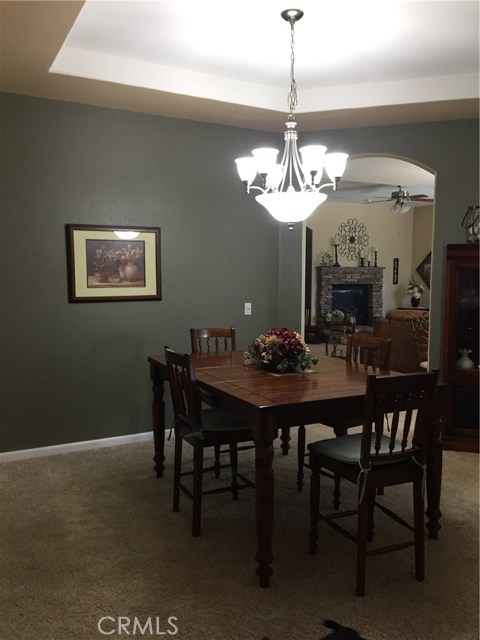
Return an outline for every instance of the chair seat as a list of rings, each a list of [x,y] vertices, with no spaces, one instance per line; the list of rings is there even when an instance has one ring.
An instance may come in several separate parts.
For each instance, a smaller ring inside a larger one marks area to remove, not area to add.
[[[362,442],[362,434],[358,433],[337,438],[322,440],[309,444],[308,448],[311,453],[323,455],[342,463],[355,465],[359,465],[361,444]],[[383,452],[388,451],[390,440],[387,436],[382,436],[381,443],[381,449]],[[382,459],[377,462],[372,461],[372,465],[380,465],[391,464],[388,460]],[[394,452],[401,452],[401,443],[395,440]],[[372,446],[371,450],[374,454],[374,444],[375,438],[372,434]]]
[[[207,447],[212,445],[225,444],[225,441],[241,443],[253,440],[250,427],[246,422],[234,415],[222,409],[216,407],[214,408],[202,409],[201,413],[202,425],[202,429],[197,431],[187,424],[181,423],[180,428],[181,434],[189,443],[194,444],[195,440],[200,440],[203,446]]]
[[[251,432],[249,424],[237,416],[217,407],[202,410],[202,421],[204,433],[214,432],[237,431],[241,431],[245,430],[249,434],[251,440]]]

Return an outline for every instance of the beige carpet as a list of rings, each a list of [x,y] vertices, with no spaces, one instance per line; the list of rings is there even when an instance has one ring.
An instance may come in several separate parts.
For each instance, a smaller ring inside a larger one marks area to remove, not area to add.
[[[93,640],[110,637],[170,637],[186,640],[259,640],[265,635],[271,640],[320,640],[330,632],[322,626],[326,617],[355,628],[367,640],[473,640],[478,638],[478,455],[449,452],[444,453],[443,516],[439,540],[426,542],[426,582],[417,584],[413,576],[413,549],[371,558],[367,565],[367,598],[355,597],[354,545],[330,529],[320,528],[322,547],[315,558],[308,555],[308,488],[301,493],[295,487],[295,455],[282,456],[277,445],[275,454],[276,490],[273,576],[270,589],[260,589],[255,573],[254,495],[250,490],[242,491],[236,503],[226,494],[205,498],[202,535],[197,540],[190,537],[191,503],[184,497],[179,514],[171,513],[172,441],[167,446],[167,470],[163,480],[153,477],[151,444],[143,443],[1,464],[1,639],[6,640]],[[411,497],[406,488],[390,488],[383,499],[406,516],[410,513]],[[397,535],[397,526],[380,514],[377,520],[377,542]],[[309,437],[329,436],[331,431],[318,427],[309,429]],[[253,470],[251,451],[242,456],[242,470]],[[324,484],[326,501],[331,501],[330,485]],[[346,484],[345,499],[355,496]],[[96,624],[107,615],[102,627],[103,635]],[[168,624],[168,617],[175,616],[175,627]],[[118,618],[128,626],[118,629]]]

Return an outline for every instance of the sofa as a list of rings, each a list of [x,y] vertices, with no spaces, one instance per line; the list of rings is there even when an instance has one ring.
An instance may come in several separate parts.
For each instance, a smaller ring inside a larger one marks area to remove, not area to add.
[[[384,338],[392,338],[392,346],[390,358],[390,369],[406,373],[423,371],[428,368],[428,331],[429,315],[428,311],[414,309],[408,310],[396,310],[388,312],[384,317],[377,318],[374,322],[373,335]]]

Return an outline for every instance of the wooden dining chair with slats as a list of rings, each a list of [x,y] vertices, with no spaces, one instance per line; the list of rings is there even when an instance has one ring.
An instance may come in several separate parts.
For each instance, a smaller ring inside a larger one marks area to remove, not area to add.
[[[234,327],[211,327],[207,328],[191,328],[190,331],[192,354],[210,353],[231,352],[236,351],[236,331]],[[215,477],[219,477],[221,468],[220,459],[221,455],[230,453],[227,447],[223,449],[218,445],[215,448],[215,458],[214,469]],[[203,401],[207,404],[212,404],[208,394],[202,393]],[[247,445],[238,448],[242,451],[253,447]]]
[[[425,566],[424,540],[424,495],[428,470],[426,464],[430,426],[432,421],[434,397],[438,376],[436,371],[392,376],[369,375],[367,382],[363,428],[362,432],[319,441],[309,444],[309,465],[312,472],[310,484],[310,554],[315,555],[318,544],[318,522],[324,522],[356,543],[357,550],[356,593],[360,596],[365,596],[366,560],[368,556],[386,553],[414,546],[415,552],[415,579],[421,582],[424,578]],[[320,494],[321,474],[323,470],[357,485],[356,505],[354,509],[326,514],[320,512]],[[377,501],[378,489],[407,483],[413,486],[413,526],[402,517]],[[368,548],[367,543],[373,542],[375,507],[399,524],[414,532],[413,537],[406,541],[398,542],[388,539],[385,545]],[[339,519],[353,515],[357,517],[356,535],[339,524]],[[392,417],[389,432],[385,417],[388,413]]]
[[[213,328],[191,328],[190,331],[192,353],[208,353],[226,351],[236,351],[236,333],[234,327],[226,328],[217,327]]]
[[[410,323],[416,346],[418,355],[418,361],[419,367],[428,370],[429,368],[428,360],[429,338],[429,317],[427,313],[422,317],[406,317],[405,321]]]
[[[369,373],[384,373],[388,371],[392,344],[392,340],[380,338],[367,334],[358,333],[347,336],[345,363],[346,367],[362,368]],[[337,437],[345,435],[351,427],[360,426],[363,422],[364,415],[345,417],[340,415],[334,419],[319,417],[318,422],[332,427]],[[297,450],[297,461],[298,465],[297,478],[297,488],[302,491],[304,478],[304,467],[308,467],[306,460],[307,453],[306,448],[306,427],[302,425],[298,427]],[[340,494],[340,482],[336,478],[334,493],[334,503],[338,509]]]
[[[196,380],[192,354],[180,354],[165,346],[165,357],[173,406],[175,442],[173,494],[173,512],[179,511],[180,491],[193,500],[192,535],[199,536],[201,527],[201,515],[202,495],[231,492],[234,499],[237,499],[239,489],[254,487],[254,483],[238,472],[238,444],[251,441],[252,435],[250,426],[247,422],[228,412],[217,407],[202,408],[202,400]],[[204,450],[208,447],[214,447],[228,444],[231,462],[222,466],[231,468],[231,484],[203,490],[203,474],[214,467],[204,467]],[[183,459],[183,443],[187,443],[193,447],[193,470],[184,471],[182,467]],[[182,480],[185,476],[193,476],[193,485],[191,489]]]

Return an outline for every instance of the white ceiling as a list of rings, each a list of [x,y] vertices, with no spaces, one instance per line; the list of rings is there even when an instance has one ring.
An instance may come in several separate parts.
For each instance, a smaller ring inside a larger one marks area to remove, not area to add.
[[[290,6],[283,0],[242,0],[238,2],[212,0],[206,5],[196,0],[172,0],[125,2],[89,0],[85,3],[52,66],[51,72],[109,81],[246,106],[285,112],[290,69],[290,26],[279,14]],[[393,0],[336,0],[334,4],[311,0],[302,0],[300,7],[306,15],[295,26],[295,50],[297,79],[299,90],[298,113],[478,97],[478,2],[397,2]]]
[[[77,1],[59,2],[0,2],[0,75],[2,91],[72,101],[216,123],[282,132],[285,120],[290,71],[290,25],[280,17],[281,11],[291,7],[283,0],[212,0],[206,5],[197,0]],[[330,4],[319,0],[303,0],[297,5],[305,14],[295,27],[295,64],[298,93],[298,131],[478,117],[479,75],[479,1],[450,1],[338,0]],[[372,165],[373,159],[352,160],[343,181],[345,195],[358,182],[377,183],[378,195],[389,195],[399,183],[413,193],[433,193],[433,177],[418,167],[393,160]]]

